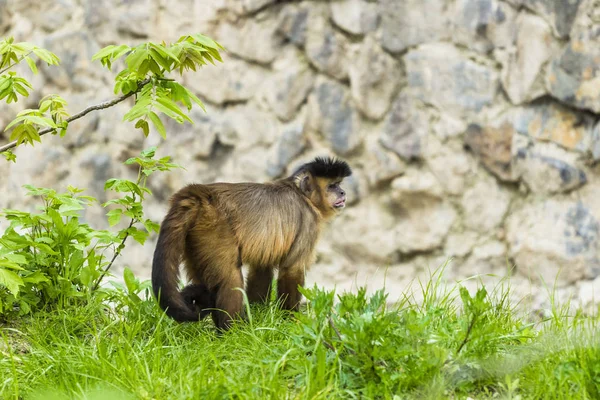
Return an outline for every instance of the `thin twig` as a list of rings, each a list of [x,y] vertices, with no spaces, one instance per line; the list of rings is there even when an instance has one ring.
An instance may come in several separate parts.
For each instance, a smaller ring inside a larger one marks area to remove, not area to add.
[[[476,314],[475,314],[472,319],[467,330],[466,334],[464,339],[457,350],[456,353],[458,355],[462,349],[466,344],[469,339],[470,334],[474,326],[478,315]]]
[[[334,323],[331,317],[328,317],[328,321],[330,326],[335,332],[338,337],[338,338],[341,342],[342,338],[341,335]]]
[[[69,123],[82,117],[93,111],[109,108],[123,101],[137,93],[146,85],[150,82],[150,78],[149,78],[139,82],[137,90],[131,92],[127,94],[121,96],[109,101],[104,102],[88,107],[80,112],[69,117],[65,121]],[[13,148],[17,146],[17,141],[14,141],[0,147],[0,153]],[[56,128],[46,128],[38,132],[39,136],[52,132],[56,130]]]
[[[336,351],[334,347],[326,341],[327,340],[322,339],[322,343],[326,346],[325,347],[334,352]]]
[[[343,340],[341,334],[335,325],[331,317],[328,317],[329,324],[336,334],[340,342],[343,343]],[[356,353],[353,349],[349,348],[347,348],[347,351],[353,355],[356,355]]]
[[[116,259],[120,254],[121,253],[123,248],[124,248],[124,244],[126,240],[129,236],[129,233],[126,233],[114,254],[111,260],[102,273],[99,277],[91,291],[95,291],[98,287],[101,281],[108,272],[111,267]],[[132,219],[127,229],[127,230],[131,228],[134,224],[136,219]]]

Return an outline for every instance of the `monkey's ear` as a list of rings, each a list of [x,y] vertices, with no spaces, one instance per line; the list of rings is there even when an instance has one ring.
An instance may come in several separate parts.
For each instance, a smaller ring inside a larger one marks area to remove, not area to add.
[[[299,182],[299,187],[302,192],[306,194],[310,194],[313,190],[313,183],[312,176],[309,174],[305,174],[307,175],[302,176]]]

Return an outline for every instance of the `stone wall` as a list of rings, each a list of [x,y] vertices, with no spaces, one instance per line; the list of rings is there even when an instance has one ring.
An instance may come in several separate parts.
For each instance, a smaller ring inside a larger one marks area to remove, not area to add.
[[[214,37],[228,49],[224,63],[184,77],[186,82],[207,104],[208,112],[193,111],[194,126],[168,123],[169,140],[163,143],[155,132],[147,140],[129,124],[121,122],[127,104],[93,115],[72,125],[65,140],[45,136],[41,145],[17,149],[18,165],[0,163],[0,207],[24,207],[32,204],[19,187],[26,182],[63,189],[67,183],[81,186],[105,201],[102,185],[105,179],[134,173],[120,163],[143,147],[155,145],[187,168],[152,180],[155,199],[148,206],[148,214],[159,221],[165,213],[167,197],[187,182],[266,180],[284,175],[300,163],[318,154],[335,154],[348,160],[356,173],[347,184],[351,198],[348,210],[329,227],[319,248],[318,259],[308,278],[344,289],[367,283],[372,290],[385,283],[395,299],[410,281],[454,258],[444,271],[451,280],[485,273],[484,281],[493,282],[510,273],[517,296],[526,295],[538,306],[547,295],[540,282],[559,286],[559,296],[573,295],[584,303],[594,300],[594,288],[600,288],[600,172],[596,164],[600,157],[600,2],[596,0],[342,0],[320,1],[247,0],[88,0],[1,0],[0,28],[7,34],[45,46],[62,57],[60,68],[45,69],[32,80],[40,92],[19,107],[34,106],[43,94],[59,92],[67,98],[71,113],[112,96],[111,74],[89,59],[100,47],[114,43],[135,43],[148,40],[175,40],[182,33],[201,32]],[[154,240],[143,247],[131,244],[121,262],[148,276]],[[102,208],[90,209],[85,216],[94,226],[103,227]],[[14,115],[15,108],[3,106],[0,118],[3,125]]]

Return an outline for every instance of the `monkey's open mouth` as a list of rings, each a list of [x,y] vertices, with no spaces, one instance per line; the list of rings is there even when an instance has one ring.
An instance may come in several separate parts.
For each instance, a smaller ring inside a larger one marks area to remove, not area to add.
[[[339,209],[345,207],[345,199],[341,199],[334,203],[333,206],[337,209]]]

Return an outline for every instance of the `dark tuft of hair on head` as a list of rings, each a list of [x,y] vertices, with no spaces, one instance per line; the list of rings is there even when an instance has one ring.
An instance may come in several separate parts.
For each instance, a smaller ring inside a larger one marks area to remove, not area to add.
[[[310,172],[313,176],[331,179],[341,179],[350,176],[352,173],[351,169],[346,162],[335,158],[327,157],[316,157],[314,161],[305,164],[298,169],[293,175],[306,171]]]

